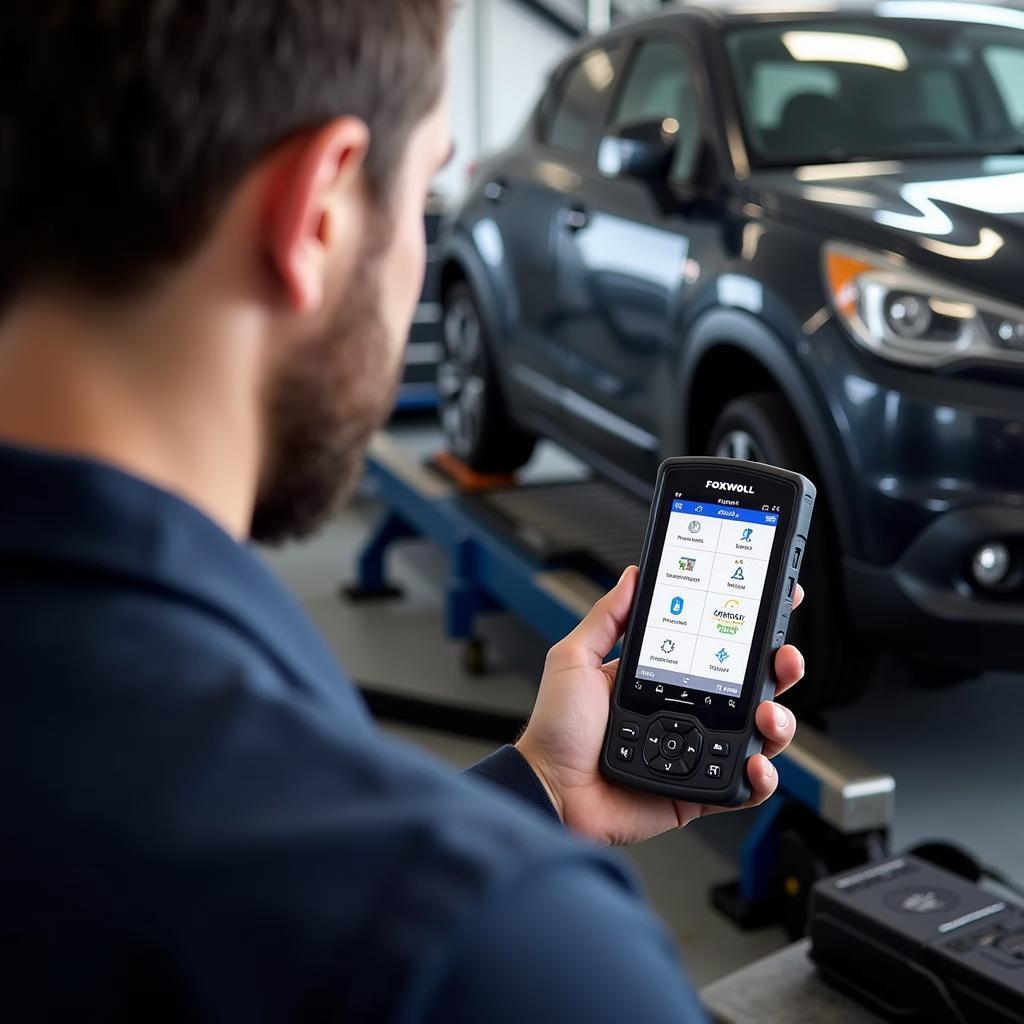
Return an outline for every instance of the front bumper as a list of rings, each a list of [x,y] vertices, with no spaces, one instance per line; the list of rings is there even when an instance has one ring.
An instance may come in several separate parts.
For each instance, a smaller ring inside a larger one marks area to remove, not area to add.
[[[1009,370],[992,379],[900,368],[857,349],[834,320],[815,334],[807,352],[816,387],[828,399],[822,435],[832,434],[832,452],[844,483],[831,500],[851,521],[841,537],[844,552],[869,566],[891,566],[900,560],[935,519],[955,510],[987,506],[1024,508],[1024,374]]]
[[[857,631],[898,657],[971,672],[1024,670],[1024,583],[1004,594],[989,593],[972,582],[970,567],[975,551],[984,544],[997,540],[1008,544],[1018,560],[1024,558],[1024,506],[986,505],[949,511],[934,518],[895,564],[882,568],[847,558],[844,564],[850,611]]]
[[[1015,549],[1024,574],[1024,376],[1010,371],[989,378],[901,369],[858,350],[834,321],[815,335],[818,371],[843,443],[849,506],[860,529],[843,537],[843,568],[852,628],[866,639],[898,658],[941,665],[968,673],[990,670],[1024,671],[1024,585],[998,595],[974,583],[970,566],[980,546],[999,540]]]

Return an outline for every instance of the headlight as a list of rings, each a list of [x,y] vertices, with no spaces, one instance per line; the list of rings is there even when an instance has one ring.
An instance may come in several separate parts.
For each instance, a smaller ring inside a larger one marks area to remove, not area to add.
[[[825,246],[824,260],[826,285],[833,307],[856,341],[874,353],[896,362],[918,366],[937,367],[960,361],[981,361],[1024,364],[1024,310],[962,291],[915,270],[897,258],[836,243]]]

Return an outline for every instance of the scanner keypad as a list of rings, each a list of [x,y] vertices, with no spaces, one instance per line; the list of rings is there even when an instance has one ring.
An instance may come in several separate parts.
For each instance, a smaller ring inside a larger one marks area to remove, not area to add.
[[[663,717],[655,720],[648,728],[643,747],[644,760],[653,773],[660,775],[685,776],[690,774],[698,767],[703,741],[702,734],[694,724]]]

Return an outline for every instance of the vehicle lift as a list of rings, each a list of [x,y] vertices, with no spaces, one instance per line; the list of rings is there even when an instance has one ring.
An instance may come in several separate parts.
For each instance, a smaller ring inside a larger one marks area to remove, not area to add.
[[[474,627],[479,616],[499,609],[513,613],[551,644],[572,630],[638,554],[646,527],[648,507],[612,485],[595,479],[518,486],[512,478],[479,479],[449,455],[422,464],[383,432],[372,442],[367,463],[367,485],[385,511],[359,556],[356,582],[342,591],[349,601],[396,597],[401,592],[387,582],[386,557],[396,543],[411,538],[429,539],[447,554],[450,570],[445,593],[448,636],[466,642],[464,666],[472,675],[485,672],[487,652]],[[895,782],[891,776],[874,771],[819,732],[802,725],[797,740],[775,761],[779,774],[779,796],[758,811],[741,851],[740,880],[713,889],[713,905],[745,928],[780,922],[795,936],[803,933],[808,892],[815,880],[886,854],[894,809]]]

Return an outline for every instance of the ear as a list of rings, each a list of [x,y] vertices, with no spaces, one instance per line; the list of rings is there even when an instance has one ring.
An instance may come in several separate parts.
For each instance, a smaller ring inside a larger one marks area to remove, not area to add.
[[[265,223],[265,242],[272,267],[282,282],[292,308],[299,313],[317,312],[322,302],[329,257],[338,240],[345,237],[363,201],[361,173],[370,140],[368,127],[360,119],[348,117],[335,120],[312,133],[302,135],[287,146],[267,195]]]

